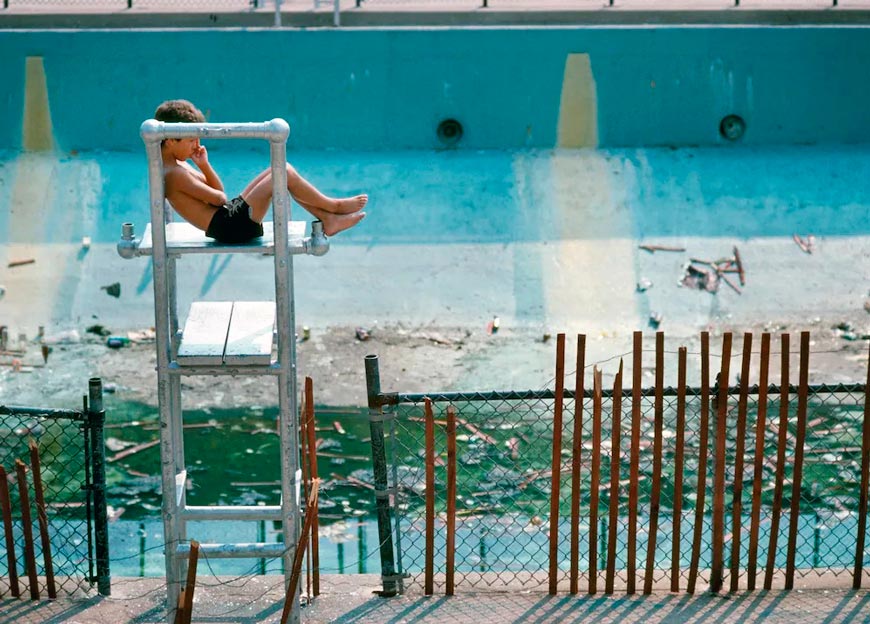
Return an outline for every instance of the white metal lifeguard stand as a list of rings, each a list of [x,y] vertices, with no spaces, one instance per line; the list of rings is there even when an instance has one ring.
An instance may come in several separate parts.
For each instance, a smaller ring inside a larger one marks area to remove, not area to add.
[[[286,147],[290,127],[282,118],[260,123],[163,123],[152,119],[144,122],[140,130],[148,156],[151,221],[140,240],[135,237],[132,224],[124,223],[118,251],[122,257],[152,256],[153,270],[163,504],[168,617],[173,615],[185,574],[190,550],[186,527],[189,521],[242,521],[281,520],[284,543],[201,543],[199,551],[209,558],[284,558],[285,583],[289,581],[300,525],[299,490],[300,486],[293,269],[292,256],[298,254],[324,255],[330,246],[319,221],[312,223],[312,235],[305,238],[305,221],[290,222],[290,202],[287,188]],[[281,505],[265,506],[189,506],[185,497],[186,472],[183,439],[181,377],[188,375],[272,375],[278,382],[281,483]],[[242,245],[221,245],[188,223],[171,221],[172,211],[165,201],[161,140],[190,137],[209,138],[255,138],[269,140],[273,186],[273,223],[264,223],[264,236]],[[275,300],[262,302],[193,302],[182,332],[177,309],[176,264],[183,254],[250,253],[274,255]],[[298,621],[298,610],[294,610],[294,620]]]

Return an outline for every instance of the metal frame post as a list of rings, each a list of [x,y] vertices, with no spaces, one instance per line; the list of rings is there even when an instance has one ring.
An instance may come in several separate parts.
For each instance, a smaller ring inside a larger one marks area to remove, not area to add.
[[[383,424],[384,417],[380,397],[379,363],[377,355],[366,355],[365,366],[374,479],[377,517],[380,546],[381,572],[383,588],[381,595],[385,597],[396,596],[398,588],[394,558],[392,530]]]
[[[88,416],[93,467],[92,472],[93,478],[92,487],[94,506],[94,525],[97,585],[99,594],[105,596],[111,595],[111,583],[106,493],[105,449],[104,432],[105,412],[103,408],[103,393],[101,378],[91,378],[89,382],[89,403]]]

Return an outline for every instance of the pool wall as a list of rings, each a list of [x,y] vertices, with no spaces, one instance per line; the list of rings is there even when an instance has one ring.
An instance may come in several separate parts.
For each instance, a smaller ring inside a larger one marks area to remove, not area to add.
[[[0,31],[0,116],[0,149],[21,149],[24,140],[25,92],[32,103],[41,90],[42,73],[30,58],[41,58],[54,144],[60,150],[141,150],[138,128],[163,98],[190,98],[206,111],[210,121],[255,121],[284,116],[292,126],[291,147],[308,149],[428,149],[443,146],[435,134],[440,120],[456,118],[465,131],[457,147],[473,149],[576,146],[608,147],[713,145],[727,143],[718,130],[723,116],[740,115],[747,125],[742,144],[857,143],[870,141],[870,73],[870,28],[834,26],[805,27],[603,27],[422,29],[282,30]]]

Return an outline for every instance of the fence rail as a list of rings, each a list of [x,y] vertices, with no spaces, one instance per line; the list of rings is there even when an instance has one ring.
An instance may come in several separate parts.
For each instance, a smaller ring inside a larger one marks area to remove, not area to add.
[[[110,582],[107,513],[105,490],[104,411],[102,405],[102,385],[100,379],[92,379],[81,410],[69,410],[16,406],[0,406],[0,464],[7,476],[6,488],[0,487],[0,496],[5,497],[2,521],[6,539],[0,543],[0,594],[20,595],[18,580],[24,582],[32,598],[51,593],[54,585],[66,592],[91,589],[96,583],[99,594],[110,595]],[[36,496],[29,495],[31,483]],[[45,541],[32,538],[43,534]]]
[[[700,385],[687,387],[689,360],[686,350],[665,354],[663,333],[656,334],[655,367],[644,370],[642,337],[638,332],[628,371],[620,364],[605,386],[602,372],[594,366],[587,380],[584,336],[578,336],[576,370],[585,374],[565,375],[564,335],[557,342],[555,389],[523,392],[425,393],[380,393],[376,356],[366,360],[371,421],[384,429],[384,443],[373,445],[374,469],[390,477],[378,487],[378,501],[388,513],[380,515],[385,581],[422,583],[426,592],[466,587],[548,587],[550,592],[651,591],[655,586],[680,591],[793,587],[796,578],[822,577],[822,582],[843,584],[836,577],[851,577],[851,587],[859,588],[866,573],[868,470],[870,466],[870,401],[866,384],[809,385],[809,333],[801,334],[799,350],[792,354],[788,335],[781,335],[779,364],[771,361],[771,335],[761,336],[761,354],[752,352],[753,335],[743,335],[739,350],[731,354],[732,334],[723,335],[718,381],[713,379],[709,334],[701,334]],[[643,371],[653,374],[654,386],[642,387]],[[666,373],[678,377],[676,387],[665,387]],[[798,355],[798,370],[790,370],[791,355]],[[455,479],[455,499],[445,495]]]

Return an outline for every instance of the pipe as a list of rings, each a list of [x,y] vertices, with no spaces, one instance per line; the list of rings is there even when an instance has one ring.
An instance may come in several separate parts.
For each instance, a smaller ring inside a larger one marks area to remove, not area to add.
[[[138,249],[141,241],[135,238],[134,231],[134,223],[127,222],[122,224],[122,232],[121,239],[117,245],[117,250],[120,256],[126,259],[132,259],[138,255]]]
[[[312,231],[311,236],[303,239],[303,249],[306,254],[314,256],[324,256],[329,250],[329,240],[323,231],[323,223],[319,220],[312,221]]]

